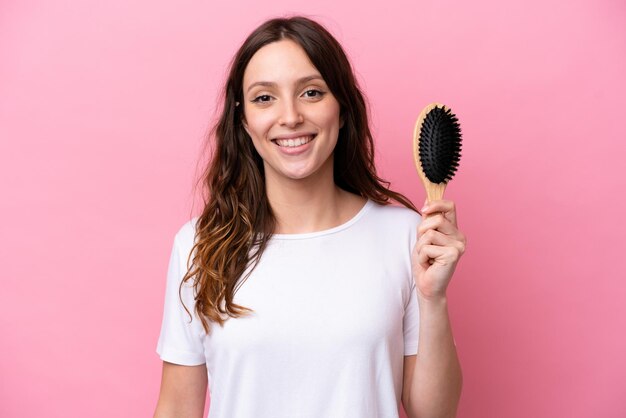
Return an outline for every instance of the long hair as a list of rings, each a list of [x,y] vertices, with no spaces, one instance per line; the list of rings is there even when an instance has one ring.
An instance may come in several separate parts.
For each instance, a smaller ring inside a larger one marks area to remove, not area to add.
[[[369,125],[366,101],[359,88],[349,61],[341,45],[323,26],[306,17],[296,16],[288,18],[276,18],[266,21],[249,35],[233,58],[223,93],[223,107],[220,118],[209,135],[209,141],[215,140],[215,148],[210,162],[202,176],[204,195],[204,208],[196,223],[196,239],[188,260],[188,269],[180,285],[193,279],[196,312],[206,332],[210,333],[210,321],[222,326],[229,317],[239,317],[253,310],[233,303],[234,294],[256,266],[276,227],[276,220],[266,195],[263,162],[242,124],[243,106],[237,106],[237,102],[243,103],[243,74],[252,56],[264,46],[287,38],[301,46],[321,75],[340,105],[340,111],[344,121],[334,152],[334,182],[338,187],[381,204],[388,204],[394,200],[413,210],[418,211],[408,198],[389,189],[389,183],[377,175],[374,160],[374,144]]]

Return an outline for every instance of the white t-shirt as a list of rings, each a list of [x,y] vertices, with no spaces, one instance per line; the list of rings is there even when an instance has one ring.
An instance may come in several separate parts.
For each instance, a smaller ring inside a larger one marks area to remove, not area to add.
[[[410,254],[415,244],[420,215],[404,207],[379,205],[369,199],[364,207],[350,221],[331,229],[311,233],[274,235],[253,272],[235,294],[234,302],[254,310],[251,316],[227,320],[223,328],[213,323],[211,336],[206,335],[194,311],[193,289],[188,281],[183,288],[183,301],[193,316],[192,322],[180,303],[178,290],[194,240],[196,218],[186,223],[176,235],[169,266],[162,327],[156,350],[163,361],[184,365],[200,365],[206,363],[210,396],[209,418],[395,418],[399,416],[404,356],[417,354],[419,314],[415,285],[411,272]]]

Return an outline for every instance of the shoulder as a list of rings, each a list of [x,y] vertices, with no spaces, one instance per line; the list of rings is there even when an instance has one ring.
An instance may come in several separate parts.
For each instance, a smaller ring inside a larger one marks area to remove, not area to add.
[[[195,240],[196,230],[196,224],[199,217],[195,217],[190,220],[184,223],[178,230],[175,235],[175,242],[179,247],[187,252],[189,252],[193,246]]]
[[[407,207],[394,204],[384,205],[371,201],[369,203],[371,206],[369,210],[370,216],[378,222],[382,222],[386,225],[390,226],[407,227],[415,227],[421,222],[421,215],[417,212]]]
[[[386,205],[379,204],[370,200],[368,209],[364,217],[364,221],[362,227],[376,235],[376,240],[386,240],[391,243],[407,243],[411,246],[416,241],[417,228],[421,221],[421,215],[417,212],[406,207],[392,204]]]

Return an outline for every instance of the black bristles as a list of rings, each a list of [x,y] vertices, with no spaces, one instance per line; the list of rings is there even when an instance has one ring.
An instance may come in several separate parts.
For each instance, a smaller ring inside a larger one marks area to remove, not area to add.
[[[461,132],[457,117],[450,110],[439,107],[436,107],[429,111],[425,117],[421,128],[419,142],[419,155],[422,168],[425,175],[431,183],[446,183],[451,180],[457,170],[460,157],[461,145]]]

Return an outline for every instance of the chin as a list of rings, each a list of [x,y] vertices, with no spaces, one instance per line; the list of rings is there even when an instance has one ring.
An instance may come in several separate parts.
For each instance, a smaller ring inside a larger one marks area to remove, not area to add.
[[[304,172],[306,173],[285,173],[284,176],[289,178],[293,180],[301,180],[306,179],[312,176],[314,173]]]
[[[323,177],[324,173],[329,169],[331,170],[331,178],[332,176],[332,163],[327,162],[320,164],[316,164],[312,161],[301,161],[301,164],[291,164],[281,165],[272,170],[272,174],[277,178],[286,178],[292,180],[303,180],[314,177]],[[266,176],[268,172],[266,166]]]

